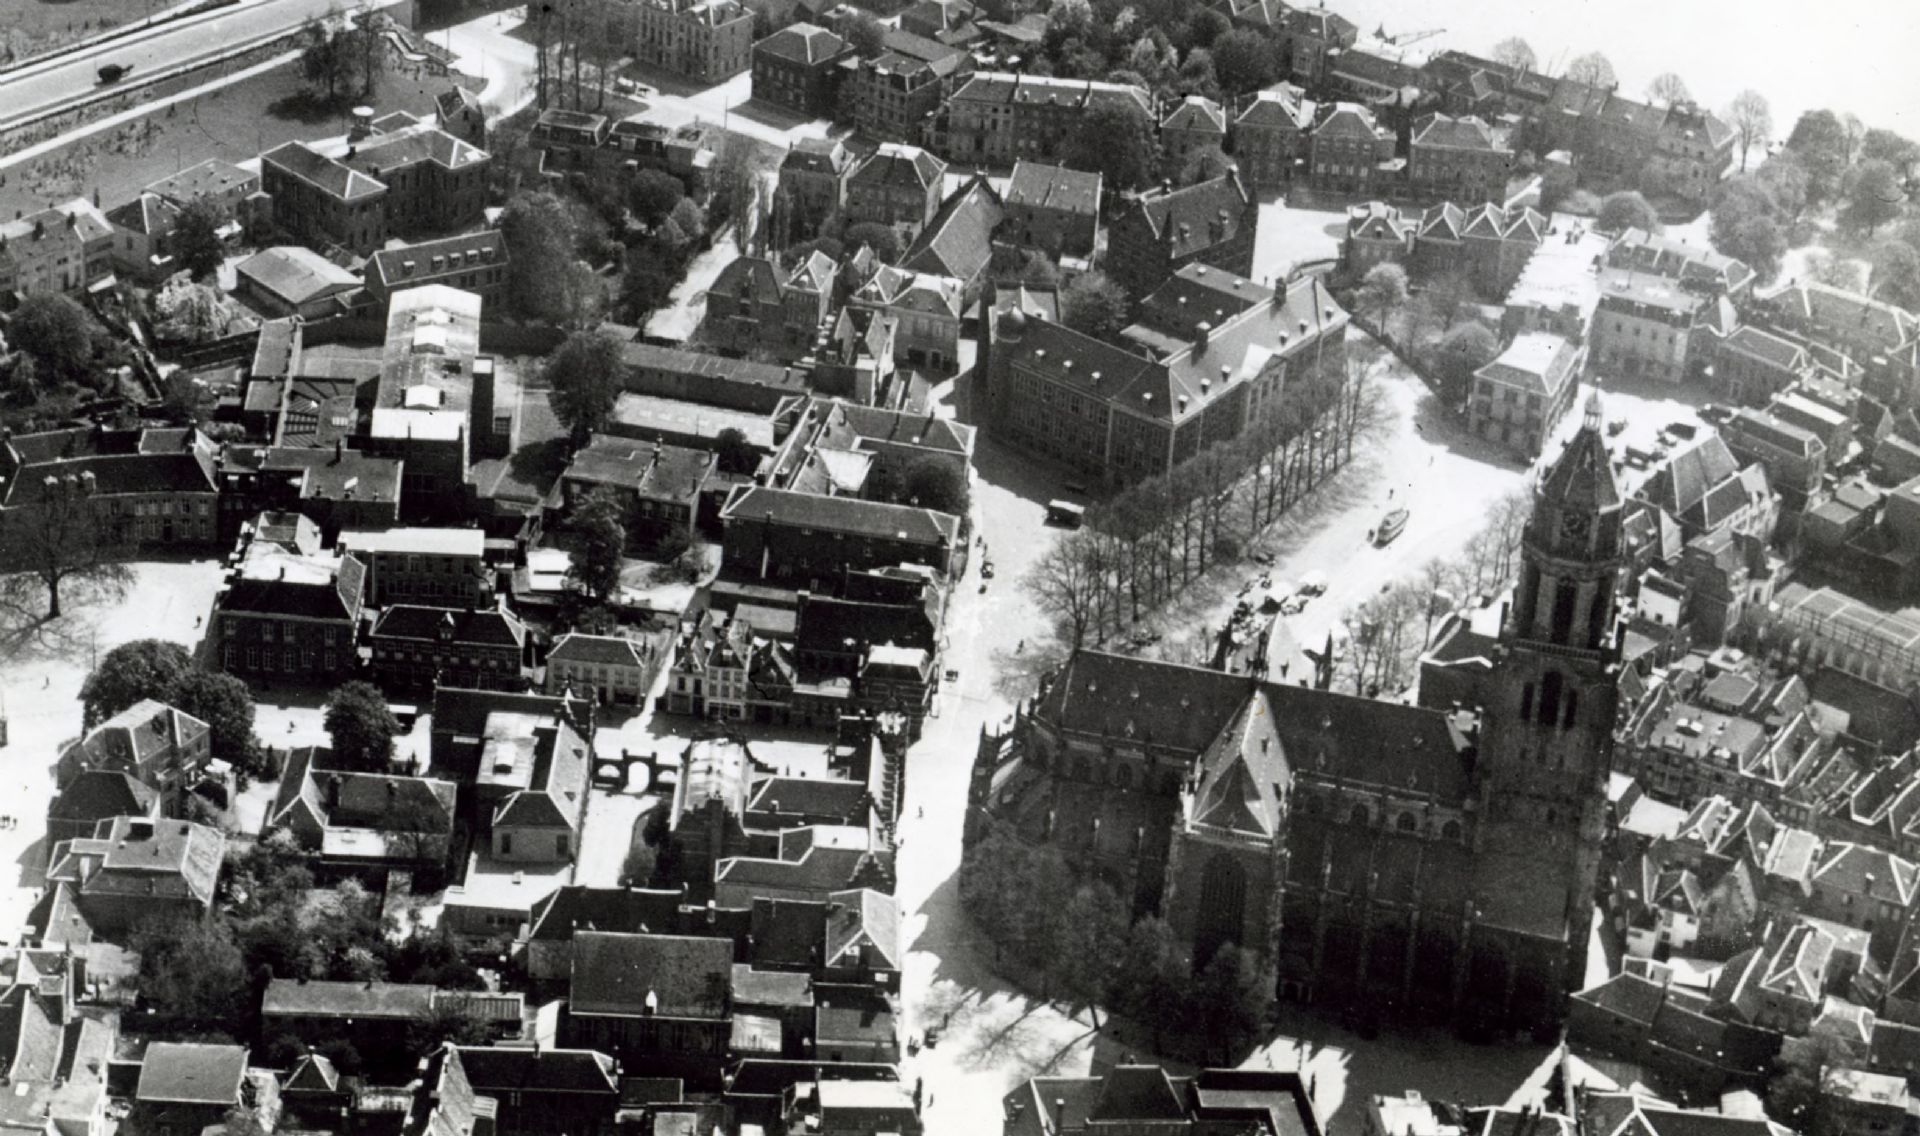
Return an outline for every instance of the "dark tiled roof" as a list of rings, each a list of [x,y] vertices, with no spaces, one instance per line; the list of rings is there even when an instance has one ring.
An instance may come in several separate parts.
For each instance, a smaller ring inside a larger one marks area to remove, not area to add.
[[[1224,221],[1227,237],[1235,234],[1246,220],[1245,212],[1251,198],[1234,172],[1168,192],[1142,196],[1129,206],[1129,211],[1143,216],[1154,238],[1172,244],[1175,257],[1220,243],[1213,231]]]
[[[1007,205],[1052,209],[1079,214],[1097,214],[1102,186],[1102,175],[1023,159],[1017,161],[1009,180],[1005,198]]]
[[[1186,1112],[1165,1069],[1157,1065],[1123,1065],[1114,1066],[1104,1078],[1099,1095],[1087,1119],[1094,1121],[1117,1122],[1136,1121],[1177,1121],[1186,1119]]]
[[[435,642],[441,640],[443,628],[451,628],[451,643],[519,647],[524,645],[527,633],[525,625],[515,616],[501,608],[470,610],[399,604],[394,604],[383,611],[371,632],[374,638],[406,639]]]
[[[594,1050],[504,1047],[460,1047],[461,1063],[474,1092],[498,1097],[517,1092],[556,1092],[619,1095],[614,1059]]]
[[[117,816],[144,816],[150,812],[157,794],[148,786],[121,770],[89,769],[80,772],[53,801],[48,814],[50,820],[92,824],[100,820]]]
[[[934,510],[842,497],[826,497],[755,486],[729,500],[722,517],[739,523],[756,522],[768,517],[776,523],[886,539],[895,539],[930,545],[944,541],[950,548],[958,538],[959,519]]]
[[[884,143],[852,172],[849,179],[850,183],[869,183],[906,186],[919,190],[938,188],[945,171],[945,163],[921,148],[895,143]]]
[[[560,888],[533,906],[529,939],[540,941],[570,941],[581,930],[635,933],[672,927],[677,918],[681,894],[677,889],[661,890],[630,888],[594,888],[569,884]]]
[[[998,194],[982,177],[973,181],[947,200],[904,255],[902,265],[910,270],[952,277],[965,283],[977,278],[991,258],[991,237],[1003,219],[1004,209]]]
[[[153,1042],[147,1049],[143,1058],[135,1096],[141,1103],[185,1103],[229,1106],[237,1104],[248,1061],[248,1051],[244,1046],[169,1042]]]
[[[597,932],[580,932],[575,936],[569,1006],[573,1013],[630,1016],[647,1014],[650,995],[657,1003],[653,1013],[658,1017],[720,1019],[726,1016],[734,948],[729,940],[714,938]]]
[[[609,666],[645,667],[645,660],[640,653],[640,644],[624,637],[591,635],[569,632],[558,640],[548,654],[549,661],[577,662]]]

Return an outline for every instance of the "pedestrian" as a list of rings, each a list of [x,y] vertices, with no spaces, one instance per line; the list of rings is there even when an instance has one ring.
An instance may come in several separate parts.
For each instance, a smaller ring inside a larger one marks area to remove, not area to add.
[[[924,819],[924,806],[917,808],[917,819]]]

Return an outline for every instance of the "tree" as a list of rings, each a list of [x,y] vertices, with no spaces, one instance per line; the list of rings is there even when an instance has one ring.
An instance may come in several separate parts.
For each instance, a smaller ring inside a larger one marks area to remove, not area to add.
[[[1427,311],[1438,325],[1441,334],[1452,330],[1459,317],[1477,302],[1477,294],[1469,277],[1463,272],[1455,270],[1443,273],[1425,283],[1421,290],[1421,299]]]
[[[334,690],[325,709],[324,724],[331,738],[334,764],[337,768],[380,773],[387,772],[391,762],[394,737],[402,731],[381,691],[367,682],[355,680],[343,684]]]
[[[1111,986],[1111,996],[1115,1007],[1152,1026],[1155,1046],[1158,1050],[1163,1029],[1168,1025],[1177,1025],[1180,1012],[1186,1005],[1191,995],[1191,975],[1181,958],[1172,929],[1158,916],[1148,916],[1133,923],[1119,952]]]
[[[738,474],[751,474],[759,466],[760,452],[737,427],[727,427],[716,436],[717,467],[723,472]]]
[[[907,501],[922,507],[964,517],[970,508],[969,493],[965,474],[952,463],[933,457],[923,457],[907,468],[903,480],[903,493]]]
[[[436,997],[430,1001],[427,1012],[410,1023],[407,1029],[408,1048],[411,1053],[429,1053],[448,1042],[461,1046],[477,1046],[490,1044],[489,1022],[465,999]]]
[[[898,233],[892,226],[874,222],[858,222],[847,227],[842,239],[846,245],[856,249],[863,244],[871,248],[876,258],[884,263],[893,263],[899,260],[902,249]]]
[[[1207,50],[1230,31],[1231,24],[1225,15],[1210,7],[1201,6],[1192,9],[1191,14],[1186,20],[1181,34],[1185,47],[1189,54],[1196,50]]]
[[[1613,66],[1604,54],[1597,52],[1590,52],[1577,57],[1568,65],[1567,78],[1593,87],[1612,88],[1617,82]]]
[[[1885,241],[1875,250],[1869,282],[1874,296],[1912,312],[1920,312],[1920,251],[1910,244],[1898,241]]]
[[[1127,324],[1129,305],[1125,291],[1103,273],[1096,270],[1078,275],[1059,295],[1060,321],[1066,326],[1095,339],[1110,340]]]
[[[1509,37],[1496,44],[1492,52],[1492,60],[1518,71],[1532,71],[1537,65],[1537,57],[1535,51],[1525,39],[1518,37]]]
[[[1193,185],[1223,176],[1234,169],[1234,163],[1217,147],[1204,147],[1188,153],[1179,170],[1175,171],[1173,180],[1180,186]]]
[[[622,315],[631,322],[644,325],[651,314],[669,303],[679,277],[673,266],[677,263],[677,255],[659,244],[650,242],[634,249],[627,258],[622,275],[618,298],[618,305]]]
[[[1785,148],[1796,156],[1808,176],[1807,196],[1810,203],[1817,205],[1830,200],[1838,190],[1841,176],[1848,163],[1847,155],[1850,148],[1846,127],[1831,110],[1814,110],[1803,113],[1797,121],[1785,144]]]
[[[584,321],[596,305],[599,283],[591,270],[578,256],[580,229],[567,203],[550,192],[524,193],[509,202],[501,215],[500,228],[509,253],[508,291],[522,316],[564,325]]]
[[[683,197],[672,208],[668,220],[692,241],[698,241],[706,235],[708,224],[706,212],[692,199]]]
[[[1193,999],[1195,1020],[1207,1023],[1208,1044],[1219,1043],[1225,1051],[1221,1056],[1226,1059],[1264,1024],[1271,1005],[1272,981],[1263,972],[1255,955],[1236,945],[1230,944],[1221,947],[1207,963],[1195,983]]]
[[[1859,149],[1860,160],[1878,160],[1888,162],[1898,171],[1904,172],[1920,161],[1920,145],[1896,132],[1880,128],[1867,129]]]
[[[543,375],[553,389],[552,410],[561,423],[567,426],[576,445],[584,444],[591,435],[604,427],[624,387],[625,367],[620,340],[603,331],[578,331],[569,335],[545,364]]]
[[[176,216],[173,230],[168,239],[174,259],[195,279],[204,278],[217,270],[226,252],[218,234],[221,221],[220,215],[206,199],[195,199],[188,202]]]
[[[1375,265],[1366,272],[1356,296],[1356,303],[1359,309],[1370,318],[1379,335],[1391,344],[1389,322],[1406,304],[1410,296],[1408,279],[1405,269],[1397,264],[1389,262]]]
[[[1864,266],[1854,258],[1837,256],[1823,250],[1813,250],[1806,257],[1807,274],[1816,282],[1850,292],[1861,292],[1865,290],[1866,274]]]
[[[145,699],[167,700],[193,666],[189,652],[178,643],[149,638],[129,641],[107,651],[82,685],[83,725],[90,728]]]
[[[111,593],[121,593],[133,577],[123,561],[122,531],[105,517],[91,495],[91,486],[70,473],[63,481],[24,483],[13,493],[0,550],[17,575],[0,578],[0,595],[11,608],[24,609],[34,581],[45,588],[47,596],[46,620],[58,619],[63,613],[62,587],[69,583],[90,583]]]
[[[1734,130],[1741,152],[1740,172],[1745,172],[1751,148],[1757,145],[1763,146],[1770,140],[1773,127],[1770,105],[1765,97],[1755,90],[1749,89],[1743,91],[1734,98],[1726,112],[1727,120]]]
[[[7,330],[13,346],[33,357],[43,370],[61,381],[77,381],[83,378],[91,365],[97,346],[97,325],[89,313],[70,297],[58,292],[36,292],[22,301]]]
[[[1868,159],[1850,168],[1843,177],[1841,194],[1843,201],[1839,217],[1840,223],[1870,237],[1881,225],[1899,218],[1903,212],[1907,197],[1894,166],[1885,160]]]
[[[1175,81],[1175,85],[1179,93],[1185,95],[1195,95],[1220,102],[1221,93],[1210,50],[1200,47],[1189,49],[1178,70]]]
[[[1126,907],[1112,887],[1096,879],[1076,887],[1057,920],[1058,937],[1050,954],[1056,979],[1072,1006],[1088,1008],[1095,1030],[1100,1028],[1099,1004],[1111,989],[1127,933]]]
[[[1098,556],[1090,530],[1082,528],[1065,534],[1032,565],[1023,582],[1038,607],[1062,629],[1070,647],[1077,649],[1083,645],[1105,582],[1097,564]]]
[[[1080,128],[1068,135],[1061,152],[1060,163],[1067,167],[1101,174],[1106,185],[1116,192],[1140,188],[1152,178],[1157,164],[1154,123],[1144,111],[1126,99],[1098,103],[1082,115]]]
[[[1448,406],[1462,406],[1470,395],[1475,372],[1499,356],[1498,338],[1485,326],[1477,322],[1467,322],[1453,328],[1443,336],[1433,352],[1433,369],[1439,384],[1439,394]]]
[[[871,14],[863,12],[841,23],[840,33],[860,57],[871,59],[883,53],[885,49],[886,28]]]
[[[214,756],[228,761],[244,772],[255,776],[266,771],[266,763],[255,729],[255,706],[250,689],[244,681],[233,676],[190,668],[180,672],[171,685],[165,700],[180,710],[208,723],[210,730],[210,750]]]
[[[678,177],[661,170],[649,168],[638,172],[628,185],[628,206],[641,224],[651,229],[667,219],[678,202],[686,197],[684,184]]]
[[[1772,203],[1775,216],[1783,223],[1793,223],[1804,212],[1808,199],[1808,176],[1803,165],[1791,152],[1783,152],[1769,158],[1759,167],[1754,176],[1755,183],[1762,187]]]
[[[1658,215],[1644,195],[1635,191],[1623,191],[1608,195],[1602,202],[1595,224],[1595,229],[1612,234],[1620,234],[1631,228],[1637,228],[1656,235],[1660,229]]]
[[[573,575],[592,595],[605,602],[617,591],[627,539],[627,516],[624,504],[609,490],[602,489],[589,494],[574,512],[570,526],[578,536],[578,546],[573,559]]]
[[[302,37],[301,66],[303,75],[309,82],[324,86],[327,101],[331,103],[340,97],[342,87],[350,84],[355,62],[350,43],[341,31],[317,15],[305,25]]]
[[[1059,267],[1042,252],[1035,250],[1026,250],[1020,272],[1020,284],[1027,288],[1039,290],[1052,290],[1060,287],[1061,275]]]
[[[1243,28],[1229,31],[1215,39],[1210,47],[1214,73],[1223,92],[1232,95],[1240,95],[1270,86],[1278,78],[1278,58],[1274,44],[1268,38],[1252,30]]]
[[[1770,280],[1777,274],[1788,245],[1785,231],[1778,217],[1778,205],[1763,183],[1755,176],[1742,175],[1723,183],[1716,192],[1711,208],[1709,240],[1717,251],[1744,261],[1764,280]]]
[[[134,924],[130,945],[139,956],[139,971],[136,980],[142,1001],[173,1030],[212,1031],[242,1037],[248,1011],[247,1000],[252,990],[245,962],[230,925],[223,917],[201,920],[148,920]]]
[[[1793,1131],[1808,1131],[1817,1124],[1821,1082],[1825,1071],[1831,1066],[1845,1061],[1847,1055],[1836,1038],[1826,1034],[1810,1034],[1804,1037],[1787,1039],[1775,1060],[1773,1074],[1767,1085],[1767,1112]]]
[[[1650,83],[1647,90],[1649,100],[1670,108],[1679,103],[1690,101],[1691,96],[1685,82],[1678,74],[1671,72],[1663,72],[1655,77]]]

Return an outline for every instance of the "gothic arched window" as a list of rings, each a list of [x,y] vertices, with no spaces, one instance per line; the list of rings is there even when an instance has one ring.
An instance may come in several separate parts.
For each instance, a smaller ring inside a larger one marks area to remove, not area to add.
[[[1542,680],[1542,691],[1539,709],[1539,721],[1544,724],[1551,725],[1555,723],[1560,704],[1563,680],[1559,672],[1549,670]]]

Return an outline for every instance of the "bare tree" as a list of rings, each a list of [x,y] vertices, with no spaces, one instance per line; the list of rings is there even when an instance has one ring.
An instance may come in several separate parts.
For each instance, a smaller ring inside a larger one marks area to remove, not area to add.
[[[1567,78],[1598,88],[1612,88],[1617,82],[1613,66],[1604,54],[1597,52],[1590,52],[1575,58],[1568,67]]]
[[[1749,150],[1756,145],[1764,146],[1770,139],[1773,127],[1770,105],[1765,97],[1756,91],[1748,89],[1736,96],[1728,108],[1726,114],[1740,144],[1742,173],[1747,169]]]
[[[1858,116],[1850,112],[1842,115],[1840,121],[1842,127],[1844,147],[1843,154],[1845,166],[1852,166],[1859,155],[1867,133],[1867,128]]]
[[[1530,71],[1537,66],[1537,57],[1535,51],[1525,39],[1516,36],[1502,40],[1493,48],[1492,57],[1494,61],[1519,71]]]
[[[1655,77],[1650,83],[1647,92],[1650,101],[1670,107],[1690,100],[1690,93],[1684,81],[1678,74],[1671,72],[1663,72]]]
[[[0,547],[7,549],[7,560],[25,572],[13,584],[36,579],[47,592],[47,620],[62,616],[62,585],[85,580],[120,591],[131,581],[131,573],[121,560],[120,534],[94,498],[89,484],[77,477],[57,478],[50,475],[43,483],[19,487],[32,492],[16,494],[26,499],[22,507],[8,510],[0,537]]]
[[[1082,646],[1098,604],[1098,591],[1102,585],[1092,538],[1080,530],[1065,535],[1034,564],[1023,581],[1038,606],[1061,626],[1075,649]]]

